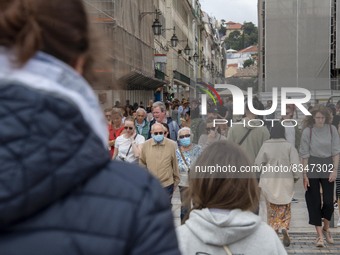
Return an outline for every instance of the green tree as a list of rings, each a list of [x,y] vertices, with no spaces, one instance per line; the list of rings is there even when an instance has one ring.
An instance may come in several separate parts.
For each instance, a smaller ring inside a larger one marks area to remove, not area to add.
[[[227,49],[231,48],[235,50],[239,50],[242,49],[243,45],[242,41],[242,37],[241,32],[236,30],[236,31],[231,32],[228,37],[227,37],[225,41],[226,47]]]
[[[254,60],[252,59],[249,59],[245,60],[243,64],[243,68],[244,68],[254,65]]]
[[[244,42],[244,48],[248,47],[252,45],[256,45],[258,42],[258,28],[251,22],[244,22],[243,26]]]
[[[257,45],[258,41],[258,28],[251,22],[244,22],[243,27],[243,32],[238,31],[234,31],[229,34],[228,38],[226,38],[225,43],[227,49],[231,48],[236,50],[240,50],[253,45]]]

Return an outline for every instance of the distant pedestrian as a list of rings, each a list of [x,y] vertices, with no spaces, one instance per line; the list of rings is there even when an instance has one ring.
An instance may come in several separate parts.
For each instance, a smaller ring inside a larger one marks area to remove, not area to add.
[[[110,140],[110,144],[113,148],[114,151],[114,145],[116,140],[124,131],[124,126],[123,115],[121,109],[122,108],[113,108],[111,112],[112,114],[112,118],[111,116],[112,122],[112,124],[110,130],[109,136]]]
[[[136,111],[136,117],[135,121],[136,129],[137,133],[143,136],[145,139],[146,140],[148,139],[148,135],[150,127],[149,128],[149,123],[146,119],[147,114],[146,110],[142,108],[138,108]]]
[[[112,157],[114,152],[114,139],[112,135],[113,135],[113,129],[112,131],[113,126],[112,119],[112,109],[108,108],[104,110],[105,117],[107,122],[108,134],[109,134],[108,139],[108,148],[110,153],[110,157]]]
[[[268,223],[278,234],[280,230],[283,235],[283,243],[286,247],[290,245],[290,238],[288,232],[290,226],[291,216],[291,203],[294,193],[294,184],[299,180],[299,174],[297,170],[300,162],[298,153],[294,146],[289,143],[285,138],[285,129],[280,123],[276,123],[271,129],[271,135],[270,140],[265,141],[258,154],[255,161],[255,165],[259,166],[262,171],[260,179],[259,186],[265,197],[267,202],[267,209]],[[271,171],[276,168],[280,171]]]
[[[115,148],[114,153],[112,159],[114,159],[131,163],[137,163],[141,152],[142,146],[145,141],[145,138],[137,133],[134,120],[132,117],[127,117],[124,122],[124,130],[125,132],[118,137],[115,142]]]
[[[226,166],[230,165],[239,170],[243,167],[251,165],[243,151],[237,145],[224,141],[219,141],[207,147],[201,154],[196,161],[191,171],[189,183],[189,197],[192,201],[193,207],[188,218],[183,225],[177,228],[178,239],[182,255],[205,254],[223,255],[228,254],[243,254],[252,255],[267,254],[276,255],[287,254],[280,240],[274,230],[261,220],[261,218],[253,213],[257,207],[259,199],[258,185],[255,176],[251,173],[245,173],[241,176],[235,173],[229,172],[222,173],[212,172],[201,172],[195,169],[205,169],[209,167],[218,165],[222,166]]]
[[[150,129],[149,133],[148,138],[151,138],[151,130],[152,126],[156,123],[164,123],[168,124],[169,130],[169,135],[171,140],[176,141],[177,141],[177,136],[179,128],[179,127],[176,121],[175,121],[170,117],[166,117],[166,108],[164,103],[159,101],[154,103],[153,104],[152,112],[153,116],[153,120],[150,123]]]
[[[188,188],[188,175],[190,171],[190,168],[194,163],[197,158],[201,153],[202,150],[200,146],[192,143],[192,137],[190,128],[186,127],[180,129],[178,133],[178,140],[179,146],[176,151],[176,154],[178,162],[180,178],[179,188],[180,192],[181,202],[181,210],[180,217],[182,221],[190,209],[190,201],[185,198],[186,193]]]
[[[208,119],[208,123],[206,125],[206,134],[202,134],[199,139],[198,144],[204,149],[211,144],[218,141],[222,140],[226,140],[226,137],[221,135],[218,131],[218,126],[215,126],[214,128],[214,123],[209,121]]]
[[[301,139],[300,148],[300,157],[302,158],[303,170],[303,182],[306,192],[305,194],[309,217],[309,224],[314,225],[318,236],[315,243],[317,247],[324,247],[324,234],[327,242],[333,245],[334,241],[329,230],[329,225],[334,209],[333,203],[334,201],[334,182],[336,179],[339,160],[340,147],[339,140],[339,135],[336,128],[330,124],[330,116],[329,112],[324,106],[318,105],[311,112],[312,116],[307,116],[304,121],[304,128]],[[322,188],[322,204],[321,202],[320,185]],[[322,220],[324,225],[322,228]]]
[[[175,189],[180,182],[179,175],[178,164],[176,154],[176,150],[177,146],[175,142],[169,139],[164,137],[165,129],[163,125],[159,123],[155,123],[151,128],[152,139],[147,140],[143,145],[143,146],[139,160],[140,165],[146,167],[154,176],[158,178],[165,190],[168,194],[171,202],[172,195]]]
[[[258,117],[250,111],[248,106],[246,103],[245,108],[245,118],[241,120],[241,122],[234,124],[229,128],[228,133],[227,140],[235,143],[239,144],[249,158],[252,163],[254,163],[256,157],[263,143],[271,137],[268,130],[264,125],[263,121],[255,118]],[[253,104],[255,109],[260,108],[258,101],[254,101]]]

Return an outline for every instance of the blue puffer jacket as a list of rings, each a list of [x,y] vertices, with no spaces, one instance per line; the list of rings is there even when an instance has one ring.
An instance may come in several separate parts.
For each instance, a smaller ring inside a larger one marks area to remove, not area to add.
[[[54,95],[12,82],[7,83],[0,79],[0,255],[58,255],[86,254],[107,255],[132,254],[139,255],[164,254],[175,255],[179,254],[172,216],[167,196],[156,179],[150,176],[146,171],[133,165],[110,161],[108,151],[73,102],[62,99]]]

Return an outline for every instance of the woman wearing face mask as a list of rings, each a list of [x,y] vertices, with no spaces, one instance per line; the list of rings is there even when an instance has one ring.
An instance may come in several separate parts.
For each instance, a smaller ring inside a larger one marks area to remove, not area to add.
[[[201,146],[192,143],[192,137],[190,128],[186,127],[180,129],[178,133],[178,139],[179,147],[176,151],[176,155],[178,162],[179,169],[180,175],[180,181],[179,186],[181,201],[182,203],[180,216],[182,221],[190,209],[190,201],[186,201],[184,198],[188,187],[188,174],[190,167],[195,161],[197,157],[201,154]]]
[[[116,139],[114,153],[112,159],[116,159],[121,161],[125,161],[131,163],[138,163],[138,159],[140,154],[142,144],[145,142],[145,138],[141,135],[137,134],[136,131],[135,123],[132,117],[126,117],[124,124],[124,128],[125,132]]]

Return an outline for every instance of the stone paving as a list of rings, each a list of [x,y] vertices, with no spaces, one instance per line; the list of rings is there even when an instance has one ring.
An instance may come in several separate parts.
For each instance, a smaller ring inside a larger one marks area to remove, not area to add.
[[[292,203],[292,216],[291,225],[289,233],[291,237],[291,245],[286,248],[288,254],[340,254],[340,227],[336,229],[336,225],[339,217],[339,211],[336,209],[334,213],[334,222],[335,228],[331,228],[335,244],[331,245],[325,242],[325,248],[319,248],[315,247],[314,242],[316,238],[316,234],[314,226],[308,225],[308,214],[304,197],[304,190],[302,184],[302,180],[299,180],[295,188],[296,190],[294,198],[298,199],[298,203]],[[180,214],[180,200],[178,191],[176,190],[172,201],[173,205],[174,218],[176,227],[180,225],[179,212]]]

